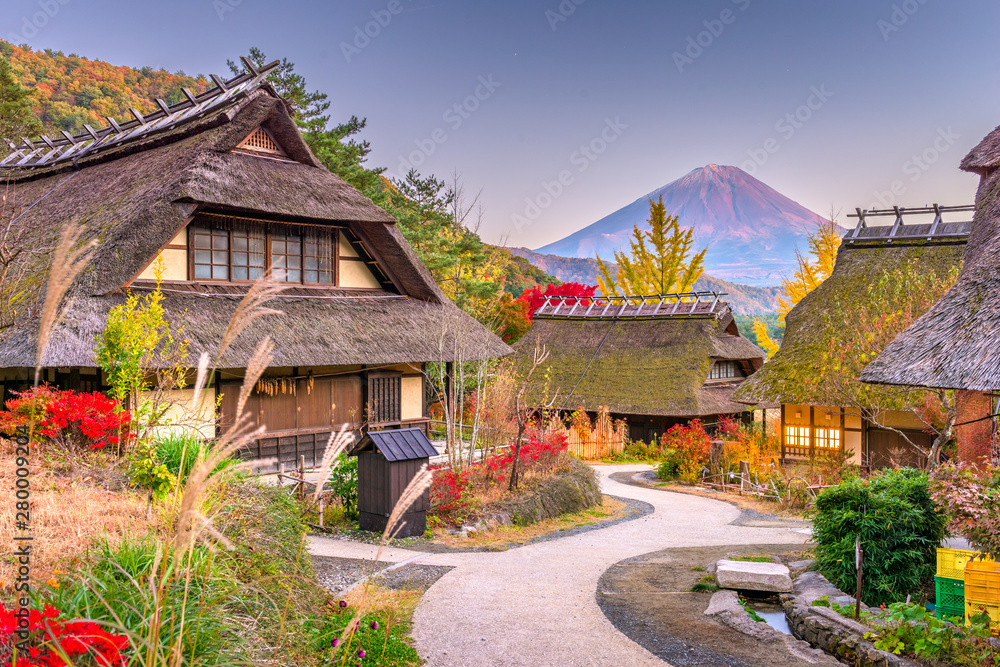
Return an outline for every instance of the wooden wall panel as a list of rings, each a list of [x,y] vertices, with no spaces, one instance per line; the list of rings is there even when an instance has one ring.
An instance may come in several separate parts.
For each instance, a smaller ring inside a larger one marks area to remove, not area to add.
[[[294,430],[296,426],[296,396],[290,393],[279,393],[275,395],[258,394],[260,405],[260,424],[270,431]]]
[[[362,392],[361,377],[357,375],[335,377],[331,379],[332,387],[331,386],[333,424],[356,423],[362,421]]]
[[[297,401],[298,421],[297,427],[301,429],[330,426],[333,422],[332,396],[333,378],[320,378],[314,380],[311,392],[309,388],[309,381],[305,379],[297,380],[296,397]]]

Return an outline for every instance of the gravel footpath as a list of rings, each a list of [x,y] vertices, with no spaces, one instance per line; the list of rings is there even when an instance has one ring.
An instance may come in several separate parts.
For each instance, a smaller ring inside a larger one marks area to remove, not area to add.
[[[664,665],[663,661],[618,631],[603,613],[594,598],[599,579],[609,567],[622,560],[666,548],[717,545],[802,544],[804,537],[787,529],[730,525],[740,517],[740,510],[724,502],[679,493],[626,485],[611,478],[612,473],[636,473],[650,469],[642,465],[608,466],[596,466],[604,493],[653,505],[654,512],[635,519],[557,539],[542,541],[504,552],[433,554],[422,559],[421,564],[455,566],[425,593],[415,613],[413,635],[418,651],[430,666],[443,665],[470,667],[501,665],[563,666],[576,665]]]
[[[314,568],[317,582],[335,596],[365,577],[388,566],[386,563],[379,563],[377,570],[371,560],[317,556],[313,556]],[[412,563],[390,571],[371,580],[376,584],[392,590],[415,590],[423,592],[454,568],[446,566],[435,566]]]

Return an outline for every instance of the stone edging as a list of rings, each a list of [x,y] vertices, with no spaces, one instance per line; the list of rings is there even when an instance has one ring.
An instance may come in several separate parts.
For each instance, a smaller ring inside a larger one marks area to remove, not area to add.
[[[781,595],[782,603],[788,625],[795,637],[804,640],[834,656],[843,663],[864,667],[917,667],[915,663],[905,658],[875,648],[872,642],[864,639],[864,633],[872,631],[869,627],[842,616],[829,607],[812,606],[812,602],[826,595],[831,600],[848,597],[817,572],[805,572],[794,581],[795,591],[792,595]]]

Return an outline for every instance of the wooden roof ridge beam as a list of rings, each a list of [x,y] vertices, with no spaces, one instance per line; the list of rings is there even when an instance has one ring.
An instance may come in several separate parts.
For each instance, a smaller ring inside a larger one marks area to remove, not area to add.
[[[242,84],[251,81],[258,82],[281,64],[279,59],[257,68],[246,57],[240,57],[247,71],[226,80],[214,75],[209,75],[215,86],[198,95],[186,88],[181,89],[186,98],[170,106],[160,98],[153,101],[159,108],[151,114],[144,116],[134,109],[129,109],[135,119],[120,124],[111,117],[105,117],[109,121],[108,129],[113,129],[115,133],[120,134],[136,125],[145,125],[154,120],[170,116],[180,111],[195,107],[207,100],[213,99]],[[75,135],[63,132],[64,136],[50,141],[55,145],[73,145],[81,141],[100,138],[93,135],[100,133],[84,125],[85,132]],[[20,150],[35,148],[34,142],[22,136]]]

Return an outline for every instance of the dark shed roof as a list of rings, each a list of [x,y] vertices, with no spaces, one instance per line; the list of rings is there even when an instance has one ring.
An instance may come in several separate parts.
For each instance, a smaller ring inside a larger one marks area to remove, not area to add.
[[[395,430],[372,431],[366,434],[351,452],[352,456],[364,451],[376,450],[391,462],[414,460],[436,456],[439,454],[421,428],[408,428]]]

